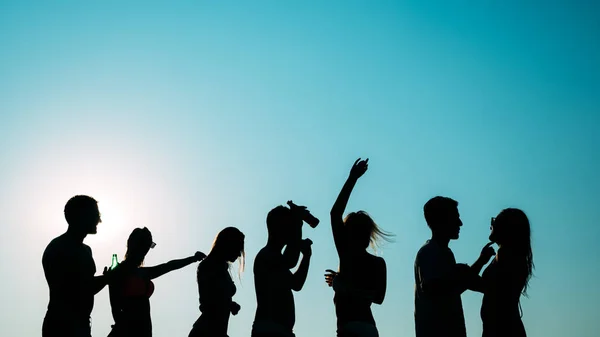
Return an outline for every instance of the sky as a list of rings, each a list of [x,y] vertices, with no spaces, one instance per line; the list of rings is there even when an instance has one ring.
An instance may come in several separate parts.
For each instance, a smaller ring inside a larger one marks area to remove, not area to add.
[[[593,1],[354,1],[84,1],[4,1],[0,1],[0,222],[4,232],[0,237],[0,334],[4,336],[39,336],[49,296],[40,260],[47,243],[67,229],[62,210],[69,197],[83,193],[97,198],[103,219],[96,235],[87,237],[99,274],[115,252],[122,260],[127,237],[133,228],[148,226],[157,245],[145,259],[149,266],[192,255],[197,250],[208,253],[215,235],[224,227],[235,226],[246,234],[247,264],[234,298],[243,309],[230,319],[229,336],[249,336],[256,306],[252,269],[255,254],[266,244],[266,213],[289,199],[307,206],[322,222],[315,230],[306,226],[303,235],[314,240],[310,270],[304,289],[296,294],[296,336],[334,336],[336,323],[331,289],[324,282],[323,272],[338,265],[327,214],[357,157],[369,158],[369,170],[356,186],[347,210],[367,210],[382,228],[395,234],[395,240],[376,252],[386,260],[388,288],[384,304],[372,306],[381,336],[414,336],[413,262],[417,250],[431,236],[422,215],[423,203],[437,194],[457,199],[464,226],[451,246],[458,262],[474,263],[489,234],[489,219],[506,207],[521,207],[531,219],[535,272],[527,298],[522,298],[523,320],[529,336],[596,337],[598,329],[600,229],[597,222],[600,106],[600,5]],[[151,301],[154,336],[186,336],[199,315],[195,270],[195,264],[156,279]],[[112,323],[107,288],[96,295],[92,321],[93,336],[107,336]],[[480,294],[466,292],[462,297],[469,337],[481,335]]]

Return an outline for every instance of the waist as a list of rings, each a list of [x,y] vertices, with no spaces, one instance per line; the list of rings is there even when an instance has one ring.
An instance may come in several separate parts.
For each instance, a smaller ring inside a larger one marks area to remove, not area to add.
[[[46,316],[48,319],[59,320],[64,320],[87,321],[89,322],[91,315],[93,304],[84,306],[80,305],[74,305],[70,303],[62,303],[50,302],[47,308]]]
[[[292,329],[276,322],[267,320],[255,320],[252,327],[252,336],[267,336],[290,337],[295,337]]]
[[[293,302],[291,302],[290,305],[278,305],[275,303],[268,303],[271,305],[265,305],[265,303],[259,303],[256,312],[255,321],[260,322],[266,321],[281,325],[292,331],[295,324],[295,307]]]
[[[339,337],[349,337],[353,336],[370,337],[379,337],[378,331],[375,325],[369,323],[357,321],[351,321],[346,323],[339,327],[338,326],[337,335]]]
[[[375,326],[376,324],[371,309],[371,302],[365,299],[361,299],[345,296],[336,296],[334,300],[336,312],[338,328],[341,328],[342,326],[351,322],[359,322],[369,324]]]

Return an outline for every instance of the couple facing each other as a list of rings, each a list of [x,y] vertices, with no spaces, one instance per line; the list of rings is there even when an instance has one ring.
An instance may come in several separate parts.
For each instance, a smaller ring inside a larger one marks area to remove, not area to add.
[[[525,212],[515,208],[506,208],[491,220],[489,242],[483,248],[479,257],[473,265],[457,263],[453,254],[448,246],[450,241],[458,239],[462,223],[458,209],[458,202],[450,198],[437,196],[431,199],[424,205],[424,214],[426,221],[432,232],[432,237],[420,249],[416,257],[414,267],[415,283],[415,319],[416,337],[432,337],[437,336],[466,337],[465,322],[461,299],[461,294],[467,289],[483,293],[480,315],[483,323],[483,337],[498,337],[502,336],[525,337],[526,333],[521,317],[520,306],[520,297],[526,293],[534,266],[530,236],[530,224]],[[479,273],[492,257],[494,258],[480,277]],[[490,246],[494,243],[498,245],[498,253]]]

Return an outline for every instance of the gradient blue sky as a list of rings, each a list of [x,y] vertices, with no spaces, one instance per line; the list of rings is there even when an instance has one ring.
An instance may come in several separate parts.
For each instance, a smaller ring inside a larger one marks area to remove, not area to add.
[[[214,236],[225,226],[236,225],[246,234],[247,264],[236,298],[243,310],[230,320],[230,337],[248,336],[256,307],[252,271],[253,258],[266,241],[265,215],[273,207],[290,199],[306,205],[323,221],[317,229],[304,231],[315,243],[309,279],[297,299],[297,336],[334,336],[336,324],[331,291],[323,281],[323,271],[338,264],[326,216],[356,157],[370,157],[370,169],[355,190],[348,210],[367,209],[382,227],[396,234],[396,241],[381,251],[388,264],[388,292],[384,304],[373,309],[382,336],[413,336],[413,261],[417,250],[430,235],[422,217],[422,204],[436,194],[457,198],[465,225],[460,240],[451,244],[458,261],[472,263],[487,240],[490,218],[509,205],[524,208],[532,223],[536,276],[531,282],[530,299],[523,299],[524,321],[530,336],[595,337],[600,329],[597,308],[600,298],[598,191],[600,100],[600,6],[595,1],[302,1],[126,1],[0,1],[0,223],[1,283],[0,335],[5,336],[39,336],[48,296],[40,259],[46,244],[66,229],[61,209],[72,194],[88,194],[97,198],[104,218],[97,235],[85,240],[92,247],[98,269],[110,263],[111,253],[124,254],[126,237],[135,226],[149,226],[158,245],[145,261],[151,265],[192,254],[196,250],[208,252]],[[155,336],[186,336],[199,313],[194,265],[158,279],[151,302]],[[93,336],[106,336],[112,323],[106,289],[97,295],[93,316]],[[469,336],[481,335],[480,295],[467,293],[463,298]]]

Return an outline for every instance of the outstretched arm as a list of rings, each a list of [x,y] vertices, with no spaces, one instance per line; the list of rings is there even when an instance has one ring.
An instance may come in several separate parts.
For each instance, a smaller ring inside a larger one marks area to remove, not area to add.
[[[151,280],[161,276],[167,273],[184,267],[192,263],[200,261],[206,257],[205,253],[197,252],[192,256],[183,259],[173,260],[166,263],[151,267],[145,267],[141,268]]]
[[[94,295],[101,291],[108,283],[109,281],[109,276],[105,275],[107,274],[107,267],[105,267],[104,270],[104,275],[94,276],[92,283],[92,292]]]
[[[341,234],[341,230],[343,227],[343,215],[353,189],[359,178],[365,173],[368,168],[368,159],[362,161],[359,157],[354,163],[349,176],[341,190],[330,212],[332,229],[335,244],[339,255],[343,248]]]

